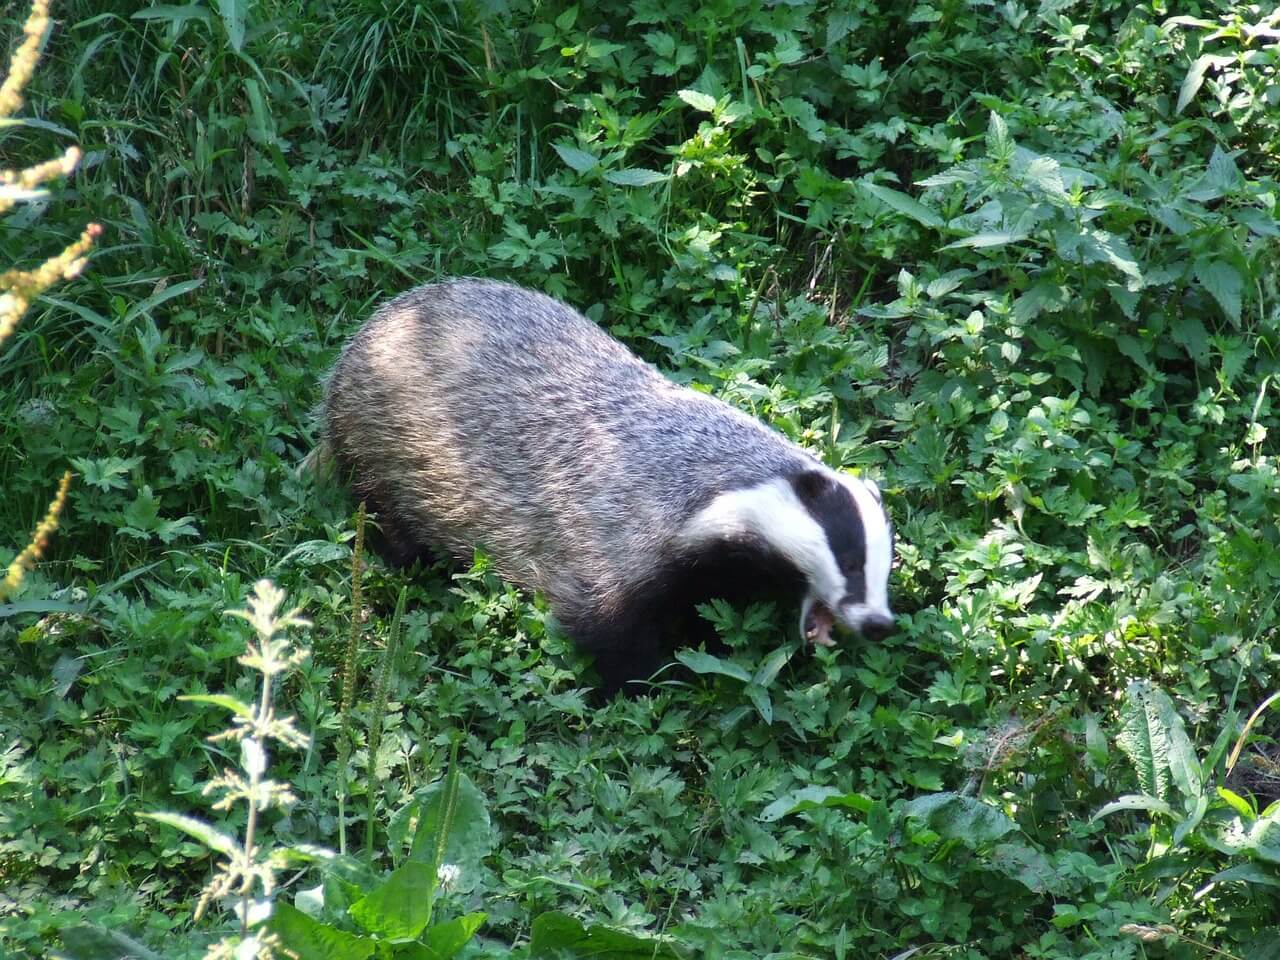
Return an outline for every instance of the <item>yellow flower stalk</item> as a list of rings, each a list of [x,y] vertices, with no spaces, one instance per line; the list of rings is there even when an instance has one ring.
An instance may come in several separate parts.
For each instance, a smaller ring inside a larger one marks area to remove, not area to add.
[[[72,477],[71,471],[66,471],[63,476],[56,495],[43,519],[37,526],[27,546],[9,566],[5,578],[0,584],[0,598],[12,594],[22,583],[26,570],[31,569],[43,554],[50,538],[58,526],[59,517],[65,506]]]
[[[14,333],[21,317],[29,307],[32,300],[58,281],[72,279],[80,273],[87,262],[86,255],[97,237],[101,235],[102,227],[92,222],[85,229],[78,240],[69,245],[62,251],[33,270],[11,270],[0,273],[0,345]]]
[[[38,57],[40,40],[49,26],[49,0],[34,0],[30,13],[24,27],[24,40],[12,54],[7,75],[0,89],[0,118],[10,117],[23,103],[22,92],[33,73]]]

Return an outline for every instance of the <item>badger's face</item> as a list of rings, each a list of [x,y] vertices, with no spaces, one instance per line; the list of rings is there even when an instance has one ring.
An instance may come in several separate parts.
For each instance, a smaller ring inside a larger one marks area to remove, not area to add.
[[[803,637],[817,645],[835,645],[830,633],[836,623],[874,640],[887,634],[894,623],[888,600],[888,584],[893,552],[893,531],[875,482],[827,471],[809,471],[791,478],[790,483],[800,504],[820,533],[817,537],[810,530],[807,547],[791,555],[808,579],[808,589],[802,603],[800,626]],[[798,527],[808,527],[806,523],[796,521]]]

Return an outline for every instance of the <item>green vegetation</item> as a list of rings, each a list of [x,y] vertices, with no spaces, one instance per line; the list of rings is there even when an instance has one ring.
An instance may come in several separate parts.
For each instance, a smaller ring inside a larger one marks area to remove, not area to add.
[[[1280,684],[1280,407],[1280,18],[1268,4],[1048,0],[1037,4],[606,0],[596,3],[207,0],[148,8],[118,0],[64,0],[17,125],[0,128],[1,168],[24,169],[79,144],[84,159],[52,203],[16,205],[0,230],[0,264],[29,270],[100,222],[90,269],[36,298],[0,354],[0,567],[24,551],[65,468],[77,475],[43,559],[0,607],[0,953],[195,958],[242,923],[216,902],[192,920],[218,858],[173,819],[190,816],[243,839],[246,804],[212,810],[202,788],[247,759],[218,734],[232,700],[254,703],[259,682],[238,663],[255,631],[234,617],[268,576],[305,612],[311,656],[276,681],[275,702],[307,742],[270,753],[270,774],[297,802],[259,812],[253,836],[282,860],[272,933],[308,930],[304,957],[579,956],[1090,958],[1280,958],[1280,753],[1272,694]],[[370,562],[353,605],[354,505],[298,467],[315,442],[320,381],[342,343],[380,297],[456,273],[503,277],[563,296],[679,380],[718,393],[840,465],[876,476],[896,521],[901,554],[892,584],[901,628],[884,642],[798,652],[792,609],[708,607],[730,650],[722,658],[692,650],[645,698],[588,709],[589,669],[536,604],[477,565],[404,575]],[[343,666],[354,617],[357,641],[350,708],[343,710]],[[5,43],[19,44],[25,9],[0,15]]]

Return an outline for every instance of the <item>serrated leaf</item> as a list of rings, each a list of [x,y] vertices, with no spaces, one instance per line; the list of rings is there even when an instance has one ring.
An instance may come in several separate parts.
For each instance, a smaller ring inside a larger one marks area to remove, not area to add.
[[[750,683],[752,678],[750,673],[740,665],[714,656],[701,651],[689,650],[681,650],[676,652],[676,659],[698,674],[716,674],[726,676],[740,681],[744,683]]]
[[[645,186],[664,181],[669,178],[667,174],[653,170],[641,168],[630,168],[619,170],[612,170],[604,173],[604,179],[615,184],[625,186]]]
[[[552,144],[553,148],[564,162],[577,173],[584,173],[593,169],[599,164],[599,159],[589,152],[568,145]]]
[[[974,798],[951,792],[944,792],[923,796],[902,805],[904,815],[924,821],[930,829],[945,839],[956,839],[971,847],[993,841],[1017,829],[1016,824],[1003,812]]]
[[[776,799],[763,810],[758,819],[764,822],[773,822],[791,814],[824,807],[831,808],[842,807],[854,809],[863,813],[869,812],[875,803],[869,798],[859,793],[847,793],[831,786],[808,786],[788,793]]]
[[[1210,358],[1209,334],[1203,322],[1199,317],[1183,312],[1175,316],[1170,326],[1170,333],[1174,341],[1184,348],[1192,359],[1199,365],[1205,365]]]
[[[927,227],[941,228],[945,222],[939,214],[903,192],[878,184],[863,180],[858,182],[859,186],[871,195],[892,209]]]
[[[1045,279],[1038,281],[1021,294],[1014,303],[1013,314],[1018,323],[1026,324],[1044,312],[1057,312],[1064,308],[1069,301],[1070,293],[1066,286]]]
[[[712,113],[716,105],[716,98],[702,92],[690,89],[682,89],[676,93],[680,99],[696,110],[707,113]]]
[[[1239,272],[1233,265],[1224,261],[1205,257],[1196,259],[1194,267],[1196,279],[1215,300],[1233,325],[1239,326],[1241,320],[1243,285],[1243,281]]]
[[[168,825],[195,838],[211,849],[228,856],[233,854],[240,848],[237,839],[218,830],[205,822],[185,815],[163,812],[156,813],[138,813],[140,818]]]
[[[286,902],[276,901],[272,915],[265,925],[266,929],[278,937],[283,945],[295,955],[308,960],[365,960],[374,955],[376,947],[373,940],[340,930],[314,919]]]

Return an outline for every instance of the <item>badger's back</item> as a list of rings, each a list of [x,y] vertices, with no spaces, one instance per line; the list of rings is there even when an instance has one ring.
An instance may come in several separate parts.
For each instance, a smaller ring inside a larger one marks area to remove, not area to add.
[[[418,288],[387,303],[362,328],[343,353],[329,381],[325,405],[328,439],[359,495],[370,499],[393,536],[421,545],[438,544],[464,555],[473,546],[485,548],[506,578],[543,592],[563,609],[607,609],[615,596],[660,573],[683,524],[716,494],[814,466],[814,461],[784,438],[722,402],[669,382],[580,314],[542,294],[491,281],[457,280]]]

